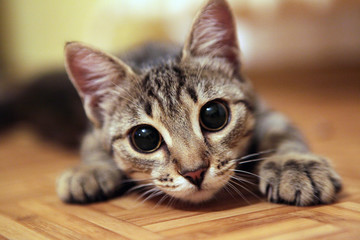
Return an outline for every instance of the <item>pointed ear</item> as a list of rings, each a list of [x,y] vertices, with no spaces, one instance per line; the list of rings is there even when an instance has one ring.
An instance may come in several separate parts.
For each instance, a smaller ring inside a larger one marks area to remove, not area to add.
[[[239,50],[236,32],[236,27],[233,16],[228,4],[225,0],[209,0],[207,4],[202,8],[195,19],[189,36],[183,50],[183,58],[194,57],[207,57],[216,58],[231,64],[234,69],[238,69],[240,64],[239,57]]]
[[[103,109],[102,104],[111,93],[111,90],[116,86],[121,86],[125,84],[127,78],[135,75],[130,67],[115,57],[109,55],[78,42],[71,42],[66,44],[65,49],[65,64],[66,70],[70,79],[77,90],[83,102],[84,108],[88,118],[97,127],[101,127],[103,120]]]

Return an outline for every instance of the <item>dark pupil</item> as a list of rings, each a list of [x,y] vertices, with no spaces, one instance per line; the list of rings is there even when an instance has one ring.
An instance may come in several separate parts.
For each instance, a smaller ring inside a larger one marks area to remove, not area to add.
[[[142,126],[135,129],[135,130],[133,134],[133,142],[136,147],[141,150],[147,152],[154,150],[158,147],[160,140],[160,135],[156,129],[150,126]]]
[[[224,105],[220,103],[216,102],[208,102],[201,110],[201,111],[200,115],[202,123],[205,128],[209,130],[218,130],[224,126],[226,124],[227,120],[227,110],[226,110]]]

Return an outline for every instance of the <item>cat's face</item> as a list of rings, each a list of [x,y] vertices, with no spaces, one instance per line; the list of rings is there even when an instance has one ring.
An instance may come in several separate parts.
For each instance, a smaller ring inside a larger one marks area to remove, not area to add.
[[[248,144],[254,125],[254,117],[251,107],[253,101],[249,85],[234,77],[227,74],[220,69],[212,68],[211,65],[203,66],[195,62],[189,64],[167,65],[151,70],[143,75],[139,80],[122,94],[126,99],[120,97],[119,103],[113,101],[115,108],[110,118],[107,132],[117,133],[111,137],[115,139],[112,145],[115,158],[121,168],[128,172],[131,177],[143,179],[151,179],[157,188],[168,194],[181,199],[194,202],[204,201],[210,198],[227,183],[233,174],[236,164],[233,160],[242,155]],[[200,169],[201,176],[195,174]],[[193,176],[187,172],[194,172]]]
[[[134,178],[147,179],[149,185],[177,198],[192,202],[200,202],[212,198],[216,192],[225,186],[234,173],[237,158],[243,155],[249,143],[255,123],[253,111],[254,95],[250,83],[242,78],[239,72],[239,55],[234,22],[226,1],[211,0],[202,10],[195,21],[187,42],[184,47],[181,58],[137,74],[121,61],[111,56],[78,43],[71,43],[66,47],[67,69],[70,77],[83,100],[86,113],[95,126],[98,135],[105,149],[111,149],[114,159],[121,169]]]

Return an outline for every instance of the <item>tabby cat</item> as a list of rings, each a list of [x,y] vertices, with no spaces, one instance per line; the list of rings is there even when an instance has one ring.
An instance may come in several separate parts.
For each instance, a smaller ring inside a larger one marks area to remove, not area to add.
[[[271,202],[292,204],[301,206],[332,202],[341,187],[341,179],[326,159],[310,152],[300,133],[282,114],[268,109],[255,93],[250,81],[240,71],[239,49],[234,18],[226,0],[209,0],[197,15],[185,44],[182,49],[165,45],[147,45],[123,56],[122,60],[79,42],[70,42],[66,44],[65,51],[67,73],[81,97],[86,114],[93,127],[82,140],[82,164],[64,172],[59,178],[57,184],[57,193],[64,202],[86,203],[111,197],[122,191],[125,182],[131,179],[151,188],[152,195],[166,195],[186,202],[197,203],[210,200],[234,178],[237,172],[242,172],[242,162],[248,154],[266,151],[268,156],[256,166],[253,174],[259,175],[259,189]]]

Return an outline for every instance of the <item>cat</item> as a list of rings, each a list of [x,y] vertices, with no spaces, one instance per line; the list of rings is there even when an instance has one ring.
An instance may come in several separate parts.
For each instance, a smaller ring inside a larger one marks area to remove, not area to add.
[[[163,194],[182,201],[196,204],[210,200],[234,178],[241,172],[248,154],[268,153],[263,161],[259,161],[251,174],[259,176],[259,190],[271,202],[303,206],[333,202],[341,187],[341,179],[326,159],[311,152],[299,131],[280,113],[269,109],[254,91],[251,82],[241,73],[240,50],[238,44],[234,17],[226,0],[209,0],[198,13],[184,46],[179,48],[153,44],[141,47],[120,59],[79,42],[68,42],[65,47],[65,66],[70,79],[81,97],[86,114],[93,127],[84,137],[81,149],[82,163],[64,172],[57,180],[57,192],[60,199],[66,202],[85,203],[108,199],[122,192],[126,182],[131,179],[151,188],[148,192],[155,196]]]
[[[79,97],[68,78],[65,71],[57,70],[53,70],[27,80],[29,83],[24,86],[0,88],[0,135],[19,124],[24,125],[29,127],[43,139],[47,142],[52,142],[71,150],[77,150],[80,144],[81,139],[87,127],[87,120]]]

